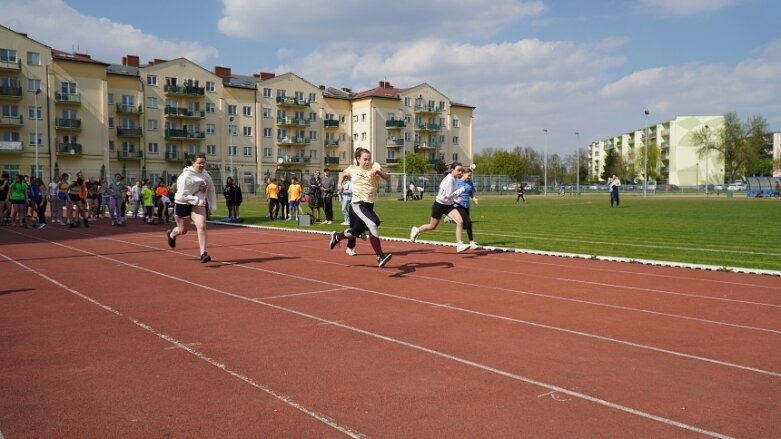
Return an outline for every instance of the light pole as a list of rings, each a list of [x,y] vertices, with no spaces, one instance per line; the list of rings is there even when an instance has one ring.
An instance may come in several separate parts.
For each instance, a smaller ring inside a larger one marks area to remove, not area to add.
[[[695,183],[697,187],[697,192],[699,192],[699,162],[697,162],[696,165],[696,174]]]
[[[402,190],[403,198],[406,203],[407,200],[406,192],[407,190],[407,185],[406,180],[407,182],[406,161],[406,124],[403,115],[403,111],[400,111],[400,116],[402,127],[403,125],[402,132],[403,162],[403,185]]]
[[[708,185],[708,167],[709,155],[708,157],[709,151],[709,126],[705,124],[705,145],[706,149],[705,158],[705,190],[706,198],[709,194]]]
[[[39,130],[38,121],[42,114],[38,106],[38,96],[41,92],[41,88],[37,88],[35,92],[35,139],[36,143],[35,152],[35,176],[38,178],[43,178],[39,170],[39,161],[40,137]]]
[[[576,153],[576,195],[580,195],[579,186],[579,136],[580,132],[575,132],[576,138],[577,136]]]
[[[648,109],[644,110],[646,126],[644,132],[645,130],[644,147],[644,181],[643,196],[646,197],[647,195],[648,171],[648,148],[650,143],[649,139],[648,128],[648,117],[650,113]]]
[[[232,127],[231,123],[232,123],[234,119],[231,115],[229,118],[228,132],[229,140],[229,152],[228,150],[230,161],[230,167],[231,169],[229,175],[234,177],[234,169],[233,156],[234,154],[232,142]]]
[[[546,198],[547,194],[547,137],[548,131],[547,129],[543,129],[543,130],[545,134],[544,151],[544,195]]]

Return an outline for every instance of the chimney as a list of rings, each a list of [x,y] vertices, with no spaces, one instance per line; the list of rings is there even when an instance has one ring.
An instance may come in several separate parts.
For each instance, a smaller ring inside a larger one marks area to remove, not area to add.
[[[214,74],[222,78],[230,78],[231,74],[231,68],[227,67],[215,66],[214,70]]]
[[[127,55],[122,58],[122,65],[127,66],[139,67],[140,63],[140,61],[139,56],[133,55]]]
[[[347,93],[351,93],[352,92],[350,88],[343,87],[341,90]]]
[[[259,76],[257,75],[254,76],[261,78],[259,79],[264,80],[275,78],[275,74],[273,73],[264,72],[260,72]]]
[[[324,91],[326,88],[326,86],[324,85],[319,85],[318,87],[319,89]]]

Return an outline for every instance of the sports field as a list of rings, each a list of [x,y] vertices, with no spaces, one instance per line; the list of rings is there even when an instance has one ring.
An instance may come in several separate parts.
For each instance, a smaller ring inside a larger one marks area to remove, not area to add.
[[[751,268],[767,270],[781,270],[781,234],[778,229],[781,218],[781,200],[693,196],[672,197],[668,196],[622,196],[621,208],[610,208],[608,194],[561,197],[549,194],[547,198],[535,195],[527,196],[527,203],[516,204],[514,195],[480,197],[480,204],[471,208],[476,242],[481,245],[569,253],[591,256],[612,256],[640,260],[657,260],[709,265],[726,268]],[[410,227],[427,222],[433,197],[422,200],[405,202],[393,199],[382,199],[375,208],[383,222],[380,229],[383,236],[403,238],[409,236]],[[265,199],[247,201],[242,205],[241,214],[247,224],[254,224],[298,228],[293,222],[269,221]],[[454,225],[444,223],[436,231],[424,234],[421,239],[452,243],[454,239]],[[317,224],[307,228],[314,230],[339,230],[342,217],[339,207],[335,206],[335,225]],[[225,206],[221,205],[216,217],[225,217]]]

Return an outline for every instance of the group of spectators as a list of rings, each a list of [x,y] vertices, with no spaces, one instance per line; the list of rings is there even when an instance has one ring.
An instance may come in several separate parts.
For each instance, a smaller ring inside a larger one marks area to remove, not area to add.
[[[336,190],[336,184],[328,169],[321,171],[315,171],[305,191],[300,181],[294,176],[288,182],[287,175],[282,175],[278,181],[275,177],[271,177],[267,180],[266,195],[270,220],[283,219],[287,220],[296,219],[298,215],[304,214],[301,204],[307,204],[313,223],[333,224],[334,218],[333,202],[335,197],[341,201],[341,209],[343,216],[343,225],[349,225],[349,207],[352,197],[352,191],[349,177],[346,182],[344,190],[340,193]]]

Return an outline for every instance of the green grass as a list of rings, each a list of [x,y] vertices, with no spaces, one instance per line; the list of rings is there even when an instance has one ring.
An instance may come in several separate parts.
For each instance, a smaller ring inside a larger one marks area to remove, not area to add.
[[[578,197],[528,196],[526,204],[515,204],[515,196],[482,196],[480,204],[471,208],[475,240],[482,245],[629,258],[634,260],[647,259],[714,265],[721,267],[738,267],[781,270],[781,234],[779,228],[781,217],[781,200],[766,199],[683,197],[654,197],[623,196],[621,208],[610,208],[608,194]],[[428,222],[433,197],[420,201],[403,202],[398,200],[384,199],[377,203],[376,210],[382,221],[381,235],[408,238],[410,227]],[[241,214],[246,223],[289,228],[301,228],[292,222],[268,221],[265,200],[251,200],[242,205]],[[420,239],[436,241],[454,242],[454,225],[441,223],[436,231],[424,234]],[[305,227],[311,230],[340,230],[343,226],[334,224]],[[335,219],[338,224],[343,216],[336,205]],[[221,205],[215,217],[221,218],[227,213]]]

